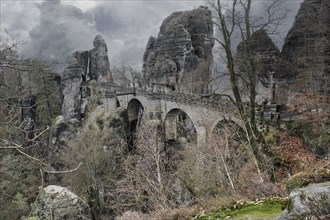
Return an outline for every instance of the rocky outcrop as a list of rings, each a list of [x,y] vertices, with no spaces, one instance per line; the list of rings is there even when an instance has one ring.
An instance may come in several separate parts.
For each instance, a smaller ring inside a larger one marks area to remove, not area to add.
[[[289,205],[288,209],[283,212],[280,216],[275,219],[280,220],[303,219],[330,219],[330,182],[324,182],[326,183],[312,184],[303,188],[299,188],[295,189],[290,193],[289,198]]]
[[[20,129],[25,132],[25,140],[34,138],[33,137],[34,133],[33,131],[35,126],[36,120],[36,96],[32,96],[34,95],[25,98],[22,98],[20,102],[21,102],[21,109],[22,107],[21,114],[21,120]]]
[[[97,35],[94,40],[93,43],[94,48],[90,51],[90,66],[89,73],[87,73],[87,77],[89,75],[90,79],[101,81],[111,80],[112,78],[110,71],[110,64],[109,62],[107,46],[105,40],[99,35]]]
[[[58,116],[55,120],[55,122],[51,129],[50,138],[50,145],[52,149],[48,156],[53,170],[62,170],[68,167],[66,155],[68,151],[72,150],[74,145],[77,146],[77,143],[83,142],[89,150],[94,149],[103,153],[103,155],[107,155],[107,164],[117,163],[119,157],[118,155],[122,156],[127,149],[128,132],[128,119],[127,112],[124,108],[119,108],[115,111],[108,111],[105,105],[99,105],[89,113],[88,119],[83,123],[76,119],[65,120],[63,116]],[[59,181],[63,177],[60,175],[48,175],[48,181],[53,184]],[[81,144],[76,150],[80,150]]]
[[[93,44],[94,48],[90,51],[76,51],[71,58],[62,76],[62,89],[63,97],[62,112],[63,116],[66,121],[72,118],[81,119],[86,110],[87,100],[89,90],[87,85],[89,81],[95,80],[99,82],[107,81],[111,81],[112,77],[110,71],[110,66],[107,53],[107,47],[105,42],[101,35],[95,37]]]
[[[212,61],[212,49],[214,44],[213,37],[213,26],[212,22],[211,11],[204,7],[200,7],[191,11],[175,12],[165,19],[162,24],[157,38],[150,36],[143,59],[143,75],[149,86],[156,84],[160,84],[165,85],[173,90],[184,90],[188,88],[192,89],[192,86],[197,88],[204,89],[205,83],[209,78],[210,74],[210,65]]]
[[[63,169],[63,163],[60,159],[62,150],[66,147],[67,147],[69,140],[75,138],[77,134],[81,127],[81,123],[78,119],[74,118],[69,119],[68,121],[64,120],[64,118],[62,115],[55,118],[55,122],[53,126],[51,127],[49,144],[52,150],[49,152],[48,157],[49,161],[51,161],[51,167],[55,170],[59,170]],[[48,181],[51,183],[56,183],[58,179],[58,176],[54,175],[49,175]]]
[[[64,119],[68,120],[72,118],[75,118],[79,120],[81,119],[81,105],[82,101],[80,88],[83,81],[82,77],[84,74],[83,70],[76,57],[77,56],[74,56],[70,59],[68,67],[65,70],[62,77],[62,91],[63,95],[62,112]],[[75,53],[75,55],[80,55],[79,53]]]
[[[83,123],[83,119],[88,111],[103,103],[100,98],[101,93],[98,82],[112,81],[110,70],[110,66],[107,53],[107,47],[103,38],[99,35],[94,38],[94,48],[90,51],[76,51],[70,59],[61,77],[61,85],[63,96],[62,109],[61,107],[62,114],[55,119],[55,122],[51,129],[50,144],[52,150],[48,155],[51,162],[51,167],[57,170],[63,168],[62,162],[59,162],[61,152],[67,145],[68,141],[75,138]],[[58,178],[53,175],[48,178],[52,182],[56,182]]]
[[[285,84],[290,84],[289,87],[284,87],[279,84],[278,89],[283,91],[277,91],[280,93],[292,96],[291,100],[296,100],[298,95],[306,97],[306,93],[317,93],[323,96],[329,96],[330,80],[330,12],[330,0],[305,0],[302,4],[296,16],[295,21],[285,40],[281,54],[281,63],[275,76],[276,80]]]
[[[113,197],[118,192],[114,185],[116,181],[122,178],[123,172],[122,166],[128,151],[127,139],[128,119],[127,111],[123,108],[119,108],[115,111],[111,112],[107,110],[105,105],[98,106],[89,114],[88,119],[82,126],[78,132],[74,133],[74,137],[72,137],[64,143],[67,147],[63,148],[58,154],[58,163],[65,169],[73,169],[78,166],[79,161],[83,161],[82,166],[70,175],[60,176],[62,184],[69,185],[73,188],[82,193],[87,197],[88,203],[94,215],[97,210],[103,209],[106,200],[108,205],[114,202]],[[81,184],[80,178],[83,177],[87,184]]]
[[[330,25],[330,2],[326,0],[305,0],[302,4],[297,15],[296,16],[295,21],[285,40],[282,51],[282,56],[290,64],[297,64],[295,65],[290,65],[290,70],[288,76],[295,76],[305,70],[313,67],[319,70],[326,70],[330,71],[329,67],[330,63],[329,59],[330,51],[329,41]],[[278,76],[286,77],[288,75],[280,74]],[[328,62],[324,63],[327,58]]]
[[[63,187],[55,185],[50,185],[40,190],[38,198],[33,206],[34,211],[33,214],[36,219],[49,220],[61,220],[65,219],[76,220],[86,220],[91,219],[90,212],[88,205],[80,198],[75,194],[69,190]]]

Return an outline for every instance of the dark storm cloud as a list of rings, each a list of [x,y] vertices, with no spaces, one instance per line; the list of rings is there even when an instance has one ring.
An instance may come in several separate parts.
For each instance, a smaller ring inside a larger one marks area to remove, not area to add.
[[[5,30],[14,36],[19,36],[20,40],[27,39],[29,34],[30,28],[35,25],[37,20],[39,16],[39,12],[36,6],[36,1],[17,1],[13,0],[9,1],[4,1],[0,0],[0,27],[1,31]]]
[[[80,50],[91,49],[93,38],[98,34],[102,35],[107,43],[109,51],[109,55],[111,66],[130,63],[141,69],[142,58],[149,35],[157,36],[162,21],[174,11],[194,9],[205,1],[101,1],[94,2],[90,1],[49,0],[45,1],[0,1],[1,7],[1,29],[5,28],[11,32],[22,34],[27,40],[24,52],[31,54],[42,52],[42,56],[46,58],[69,55],[75,50]],[[302,0],[290,0],[285,2],[285,7],[292,10],[286,21],[281,28],[282,32],[286,32],[291,26],[298,7]],[[255,1],[254,10],[256,16],[261,16],[264,9],[262,7],[263,1]],[[89,7],[85,7],[87,3],[91,3]],[[84,8],[84,11],[78,7]],[[282,38],[286,34],[282,34]]]
[[[93,38],[98,34],[102,34],[108,44],[110,62],[112,66],[125,64],[129,63],[141,69],[142,56],[148,39],[150,35],[157,35],[161,23],[164,18],[174,11],[191,9],[198,6],[198,0],[194,4],[184,1],[180,2],[170,1],[99,1],[94,8],[84,11],[77,7],[69,4],[73,1],[47,0],[42,2],[36,3],[33,9],[38,12],[39,16],[34,24],[29,26],[29,39],[23,52],[31,54],[40,52],[44,59],[61,57],[63,62],[64,55],[70,55],[75,50],[80,50],[91,49]]]
[[[32,53],[39,52],[45,58],[54,58],[59,57],[63,58],[74,50],[81,49],[87,49],[92,47],[92,43],[93,37],[97,34],[93,27],[93,17],[91,13],[86,13],[74,6],[62,4],[60,0],[48,0],[36,5],[40,13],[39,22],[29,33],[30,39],[24,51]]]
[[[94,16],[95,26],[96,30],[102,33],[111,34],[112,32],[112,34],[116,33],[116,31],[120,30],[124,24],[123,20],[121,19],[120,19],[118,10],[116,8],[99,6],[93,9],[92,12]]]
[[[141,64],[145,46],[150,35],[155,35],[157,36],[161,22],[174,11],[191,9],[195,7],[198,7],[199,1],[192,2],[183,1],[181,2],[169,1],[105,1],[90,11],[94,14],[95,29],[104,36],[108,44],[110,61],[113,65],[120,65],[129,63],[141,69]]]

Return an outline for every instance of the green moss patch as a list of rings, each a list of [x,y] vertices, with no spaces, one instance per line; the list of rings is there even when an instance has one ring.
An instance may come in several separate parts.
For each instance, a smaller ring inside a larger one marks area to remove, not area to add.
[[[279,215],[287,204],[287,200],[281,199],[267,199],[262,201],[256,202],[245,203],[238,207],[234,207],[225,209],[221,209],[208,215],[204,215],[195,219],[200,220],[209,220],[232,219],[271,219]]]

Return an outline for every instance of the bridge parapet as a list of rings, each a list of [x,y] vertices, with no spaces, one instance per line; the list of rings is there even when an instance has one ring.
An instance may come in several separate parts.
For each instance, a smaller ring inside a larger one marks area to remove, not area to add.
[[[114,98],[119,94],[135,94],[135,88],[131,88],[125,87],[118,85],[117,85],[113,83],[106,82],[102,82],[101,81],[100,86],[103,91],[105,98]]]
[[[233,104],[227,99],[217,95],[211,95],[208,97],[204,97],[200,95],[174,92],[173,93],[157,92],[147,91],[141,88],[129,88],[118,85],[111,83],[101,83],[101,88],[103,89],[105,98],[114,98],[119,95],[124,95],[133,94],[137,96],[142,96],[148,99],[153,100],[162,100],[171,102],[175,102],[179,104],[182,104],[194,106],[198,105],[207,108],[222,109],[226,109],[226,111],[230,111],[235,109]]]

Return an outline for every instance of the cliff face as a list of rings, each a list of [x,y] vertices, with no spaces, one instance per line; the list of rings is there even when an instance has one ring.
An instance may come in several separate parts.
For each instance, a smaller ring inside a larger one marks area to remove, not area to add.
[[[156,84],[160,84],[168,86],[173,90],[183,90],[187,89],[188,85],[193,86],[192,83],[200,82],[202,84],[207,81],[210,75],[210,66],[212,59],[212,49],[214,44],[213,37],[213,27],[211,13],[206,7],[200,7],[192,11],[176,12],[173,13],[163,21],[157,38],[151,36],[147,44],[143,59],[143,74],[149,86]],[[203,84],[200,89],[204,86]]]
[[[298,94],[316,92],[323,96],[329,96],[330,80],[330,0],[305,0],[302,4],[295,19],[293,26],[287,36],[281,52],[281,64],[275,76],[276,81],[290,83],[292,91],[292,100]],[[279,86],[279,92],[283,92],[282,86]]]
[[[97,82],[112,81],[112,77],[110,71],[110,65],[107,53],[107,46],[102,37],[99,35],[95,37],[93,44],[94,48],[89,51],[78,51],[74,52],[67,65],[61,77],[61,86],[63,97],[62,108],[61,110],[62,114],[56,118],[51,130],[50,145],[53,150],[48,155],[53,167],[58,170],[63,165],[60,159],[61,154],[60,153],[71,139],[75,138],[82,125],[82,119],[87,111],[87,107],[90,109],[102,103],[99,98],[99,88]],[[57,181],[57,179],[53,177],[53,181]]]
[[[62,90],[63,96],[62,113],[65,121],[66,121],[72,118],[81,119],[81,115],[85,112],[85,108],[87,103],[88,89],[84,85],[91,80],[95,80],[100,82],[105,81],[111,81],[112,77],[110,71],[110,65],[107,53],[107,46],[103,38],[99,35],[95,37],[93,44],[94,48],[89,51],[77,51],[73,54],[66,67],[62,76]]]

